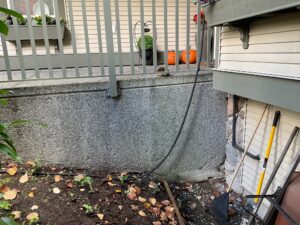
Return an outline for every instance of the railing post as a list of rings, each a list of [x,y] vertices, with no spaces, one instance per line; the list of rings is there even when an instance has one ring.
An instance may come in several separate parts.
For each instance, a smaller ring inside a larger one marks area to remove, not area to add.
[[[110,86],[108,90],[108,93],[110,97],[118,97],[118,92],[116,76],[115,63],[114,45],[113,40],[112,24],[111,9],[110,0],[103,0],[104,6],[104,17],[105,21],[106,41],[108,57],[109,75],[109,80]]]

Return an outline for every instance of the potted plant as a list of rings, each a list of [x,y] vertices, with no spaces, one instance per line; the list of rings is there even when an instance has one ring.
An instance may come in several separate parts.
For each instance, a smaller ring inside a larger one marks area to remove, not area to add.
[[[146,64],[148,65],[152,65],[153,63],[153,37],[150,35],[145,35],[144,38],[145,45],[146,59]],[[139,56],[142,57],[142,37],[140,37],[137,42],[137,46],[139,50]]]
[[[33,35],[34,40],[43,40],[44,38],[44,34],[42,24],[43,26],[42,17],[40,16],[34,16],[31,18],[32,24],[32,28],[34,36]],[[48,33],[48,39],[57,40],[58,38],[58,34],[56,24],[56,18],[53,16],[46,15],[46,22]],[[24,40],[30,40],[30,37],[28,25],[28,21],[27,17],[22,19],[18,19],[17,21],[19,28],[19,38],[21,41]],[[15,30],[12,28],[9,33],[6,39],[6,40],[11,41],[16,41],[17,37],[16,38]],[[65,24],[65,20],[62,18],[60,18],[61,33],[61,37],[64,38]],[[7,24],[10,26],[14,26],[13,22],[11,18],[7,18]]]

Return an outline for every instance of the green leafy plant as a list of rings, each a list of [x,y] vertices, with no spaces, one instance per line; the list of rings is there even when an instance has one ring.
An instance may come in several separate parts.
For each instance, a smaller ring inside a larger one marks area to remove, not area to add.
[[[86,214],[89,215],[94,213],[94,210],[92,206],[88,204],[84,204],[83,206],[83,210],[84,209]]]
[[[56,18],[48,15],[45,15],[46,19],[46,24],[49,25],[56,25]],[[41,25],[43,24],[42,17],[40,16],[34,16],[33,19],[34,20],[36,25]],[[65,20],[62,18],[60,18],[60,24],[63,25],[65,24]]]
[[[92,178],[88,176],[81,174],[79,175],[74,177],[75,182],[79,183],[80,186],[83,187],[87,185],[88,185],[88,186],[90,190],[90,192],[94,192],[92,184],[93,182]]]
[[[8,133],[7,131],[8,125],[6,124],[0,123],[0,152],[7,154],[10,158],[16,161],[20,162],[21,160],[17,153],[16,149],[13,143],[12,139]]]
[[[25,18],[19,18],[17,19],[18,25],[26,25],[27,23],[27,19]]]
[[[31,219],[28,221],[28,225],[35,225],[39,223],[40,218],[38,217],[39,216],[35,217]]]
[[[153,37],[150,35],[145,35],[144,38],[145,42],[144,40],[145,44],[145,50],[152,50],[153,48]],[[142,49],[142,37],[140,37],[137,42],[137,45],[139,49]]]
[[[124,185],[125,183],[128,179],[128,175],[121,175],[119,178],[121,185]]]
[[[12,204],[7,201],[3,200],[4,201],[0,201],[0,209],[8,211],[11,209],[12,205]]]
[[[22,15],[21,14],[17,12],[6,8],[0,7],[0,13],[3,13],[11,16],[16,17],[16,18],[21,20],[24,19]],[[5,34],[3,35],[7,35],[9,31],[8,27],[6,23],[4,21],[0,20],[0,33]]]
[[[0,217],[0,224],[3,225],[19,225],[19,223],[15,222],[15,221],[8,217]]]

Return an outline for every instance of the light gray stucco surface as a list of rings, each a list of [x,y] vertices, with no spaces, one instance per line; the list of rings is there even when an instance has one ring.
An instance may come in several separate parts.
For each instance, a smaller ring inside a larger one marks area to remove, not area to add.
[[[140,79],[124,79],[119,81],[122,95],[119,99],[107,98],[105,88],[108,82],[102,82],[45,86],[13,89],[14,93],[9,96],[10,102],[9,107],[0,111],[3,120],[22,119],[37,120],[47,123],[48,127],[44,128],[36,126],[17,128],[12,131],[16,141],[19,152],[24,159],[32,159],[39,158],[47,164],[61,164],[68,167],[72,167],[102,170],[125,170],[142,172],[150,169],[166,154],[174,139],[184,115],[192,86],[193,76],[184,75],[165,78],[151,77]],[[197,85],[191,109],[182,133],[173,153],[159,171],[160,174],[215,168],[224,161],[226,141],[226,103],[225,94],[212,89],[211,74],[202,74]]]

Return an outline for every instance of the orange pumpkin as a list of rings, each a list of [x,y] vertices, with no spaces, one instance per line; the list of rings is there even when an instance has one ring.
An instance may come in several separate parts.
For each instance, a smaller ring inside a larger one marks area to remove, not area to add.
[[[169,51],[168,54],[168,65],[175,65],[176,63],[176,52],[172,51]]]
[[[195,64],[197,60],[197,52],[196,50],[192,50],[192,48],[189,52],[189,64]],[[185,50],[183,51],[182,52],[181,56],[181,60],[185,65],[187,62],[187,51]]]

